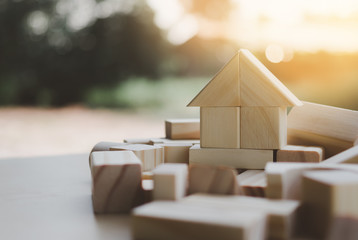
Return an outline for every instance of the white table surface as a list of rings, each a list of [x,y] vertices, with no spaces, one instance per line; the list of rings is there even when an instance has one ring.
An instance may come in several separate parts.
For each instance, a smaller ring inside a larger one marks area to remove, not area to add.
[[[31,239],[62,240],[92,240],[131,239],[130,231],[129,216],[113,215],[94,215],[92,211],[91,192],[91,180],[87,154],[45,157],[34,158],[0,159],[0,240],[27,240]]]

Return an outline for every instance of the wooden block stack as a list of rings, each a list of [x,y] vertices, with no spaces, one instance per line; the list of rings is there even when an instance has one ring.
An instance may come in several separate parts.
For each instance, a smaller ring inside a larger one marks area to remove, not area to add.
[[[358,112],[305,102],[304,106],[284,85],[247,50],[240,50],[218,73],[187,106],[200,106],[200,120],[172,119],[165,122],[166,138],[128,139],[123,143],[104,142],[95,146],[89,158],[93,180],[93,206],[96,213],[129,212],[134,206],[147,203],[134,209],[132,215],[132,232],[135,239],[149,240],[154,239],[300,239],[357,239],[358,227]],[[295,106],[286,118],[288,106]]]

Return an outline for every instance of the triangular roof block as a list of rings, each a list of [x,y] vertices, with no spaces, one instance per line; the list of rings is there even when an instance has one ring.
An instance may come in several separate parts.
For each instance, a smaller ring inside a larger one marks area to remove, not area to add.
[[[245,49],[239,51],[239,75],[241,90],[241,106],[299,106],[303,105],[301,101],[280,81],[249,51]]]
[[[199,93],[187,106],[240,106],[240,94],[239,71],[239,54],[235,54],[235,55],[213,78]]]
[[[242,49],[230,60],[198,94],[188,105],[189,106],[213,107],[220,106],[301,106],[302,104],[300,100],[296,97],[248,50]]]

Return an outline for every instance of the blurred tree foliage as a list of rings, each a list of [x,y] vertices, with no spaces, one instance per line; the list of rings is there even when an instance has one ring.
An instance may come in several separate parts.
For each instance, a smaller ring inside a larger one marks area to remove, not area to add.
[[[153,23],[153,11],[142,1],[137,1],[125,11],[112,13],[108,16],[93,17],[87,24],[70,28],[71,18],[79,16],[62,13],[60,2],[67,0],[0,0],[0,105],[48,105],[59,106],[76,102],[80,102],[87,90],[96,87],[110,87],[131,76],[144,76],[154,78],[158,77],[160,73],[160,64],[165,57],[168,47],[160,31]],[[94,8],[105,1],[92,0]],[[116,1],[122,3],[131,1]]]

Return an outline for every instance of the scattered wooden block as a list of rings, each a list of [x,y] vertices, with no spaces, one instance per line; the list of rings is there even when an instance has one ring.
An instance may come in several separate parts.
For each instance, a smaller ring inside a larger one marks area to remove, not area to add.
[[[194,145],[189,152],[189,164],[200,164],[222,166],[226,166],[234,168],[245,169],[264,169],[267,162],[273,162],[274,154],[274,150],[266,150],[258,149],[260,150],[250,149],[230,149],[208,148],[202,148],[198,145]]]
[[[287,122],[286,107],[241,107],[241,148],[258,149],[280,149],[287,144]]]
[[[112,142],[102,141],[103,142],[98,142],[92,149],[89,155],[89,164],[91,167],[91,156],[92,152],[103,151],[110,151],[110,147],[114,146],[118,146],[125,145],[125,143]]]
[[[190,165],[189,170],[189,194],[200,193],[222,194],[227,195],[238,195],[238,185],[236,180],[237,170],[227,167],[214,166],[206,165]]]
[[[345,163],[358,164],[358,146],[354,146],[338,154],[327,159],[322,162],[323,163],[327,164],[328,163]]]
[[[159,147],[142,144],[126,144],[128,145],[114,146],[109,149],[112,151],[133,151],[136,156],[142,161],[143,171],[150,171],[154,169],[155,167],[164,162],[163,149],[162,147]]]
[[[92,191],[93,209],[95,213],[128,213],[134,207],[140,204],[142,200],[141,190],[141,161],[131,151],[111,152],[107,151],[105,152],[93,152],[91,155],[92,163],[91,167],[92,171]]]
[[[200,119],[169,119],[165,121],[165,126],[166,138],[171,139],[177,139],[175,140],[182,139],[200,139]]]
[[[142,186],[143,204],[146,203],[153,201],[153,191],[154,185],[153,180],[149,179],[142,179]]]
[[[200,107],[200,115],[201,123],[200,121],[201,141],[200,143],[202,148],[240,148],[240,107]]]
[[[146,172],[142,172],[142,179],[145,180],[152,180],[153,179],[153,175],[152,171],[144,171]]]
[[[149,240],[180,240],[184,239],[189,240],[196,240],[200,239],[211,240],[235,240],[239,239],[244,240],[255,240],[264,239],[266,223],[266,216],[263,212],[249,211],[242,209],[238,210],[222,205],[216,207],[187,204],[187,203],[163,201],[155,201],[134,209],[132,216],[132,235],[134,239]]]
[[[163,148],[164,154],[164,163],[184,163],[189,164],[189,150],[193,145],[190,143],[166,143],[162,144],[156,144],[153,146],[159,146]]]
[[[152,138],[150,139],[150,143],[151,145],[164,144],[169,144],[167,143],[174,144],[192,144],[192,145],[196,144],[200,144],[200,140],[193,139],[181,140],[174,140],[163,138]]]
[[[322,147],[308,146],[286,145],[288,146],[285,146],[281,149],[277,151],[277,155],[276,160],[278,162],[320,162],[324,159],[324,150]]]
[[[266,176],[265,171],[261,170],[248,170],[244,172],[237,175],[237,180],[239,187],[240,193],[247,196],[258,197],[265,197],[265,193],[267,185]]]
[[[241,196],[222,196],[203,194],[196,194],[188,197],[184,198],[182,202],[188,204],[195,206],[206,206],[210,208],[223,207],[231,209],[234,211],[239,210],[245,210],[253,212],[261,212],[267,215],[267,224],[266,239],[292,239],[293,236],[297,210],[300,205],[299,201],[285,200],[270,200],[262,198],[258,198]]]
[[[239,68],[240,90],[240,94],[241,106],[270,106],[274,107],[285,106],[300,106],[302,105],[301,101],[280,82],[250,51],[242,48],[239,52]]]
[[[150,144],[150,140],[152,139],[148,138],[142,138],[144,139],[134,138],[136,139],[132,138],[134,139],[124,139],[124,143],[131,144]],[[112,146],[114,146],[113,144]]]
[[[199,93],[187,106],[213,107],[218,106],[226,106],[224,107],[233,106],[240,106],[240,93],[239,70],[239,58],[238,54],[234,54],[236,55],[227,63]]]
[[[345,171],[335,170],[330,171],[310,171],[303,173],[303,182],[302,199],[306,222],[306,227],[313,236],[321,239],[326,238],[335,217],[343,217],[358,218],[358,210],[357,206],[358,198],[358,174]]]
[[[288,144],[295,145],[312,145],[321,146],[325,148],[326,157],[330,157],[353,146],[353,143],[356,139],[358,135],[358,125],[356,124],[358,120],[358,111],[355,111],[307,102],[306,101],[302,107],[296,107],[291,110],[288,116]]]
[[[187,190],[187,186],[188,166],[185,164],[177,164],[170,163],[166,164],[163,164],[157,167],[153,172],[154,189],[153,190],[153,200],[177,200],[183,198],[186,194]]]

